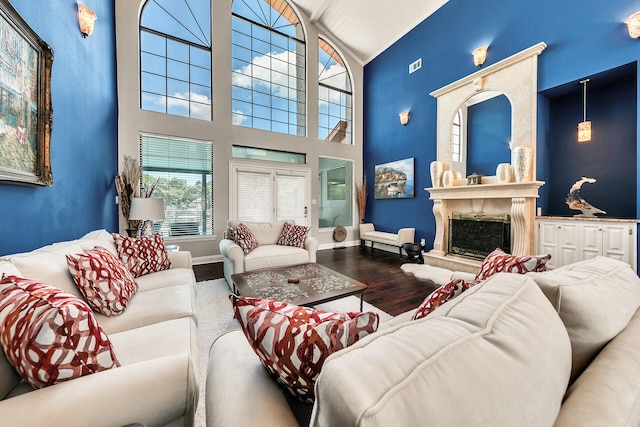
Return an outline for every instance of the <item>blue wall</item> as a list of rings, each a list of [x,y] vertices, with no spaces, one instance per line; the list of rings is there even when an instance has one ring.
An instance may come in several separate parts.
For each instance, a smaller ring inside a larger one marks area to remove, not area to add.
[[[472,61],[471,53],[478,45],[489,44],[487,66],[542,41],[549,45],[538,59],[538,90],[543,91],[613,68],[636,61],[640,55],[640,41],[631,39],[623,22],[626,17],[640,8],[640,0],[581,0],[560,2],[549,0],[511,2],[506,0],[485,0],[481,2],[452,0],[365,66],[364,75],[364,146],[365,174],[372,177],[374,165],[398,158],[416,157],[416,198],[401,200],[370,200],[366,220],[375,223],[377,228],[392,231],[408,226],[416,227],[416,239],[425,238],[428,250],[432,247],[435,225],[432,209],[433,205],[423,188],[430,186],[429,165],[436,155],[436,100],[428,94],[477,70]],[[549,182],[554,176],[547,159],[554,155],[554,148],[547,139],[553,131],[549,127],[558,112],[544,96],[539,96],[538,125],[538,179]],[[405,110],[412,112],[409,124],[405,128],[397,121],[398,113]],[[412,75],[408,75],[408,64],[419,58],[423,58],[423,67]],[[612,147],[593,144],[595,152],[590,156],[601,159]],[[636,169],[628,170],[628,180],[636,179]],[[638,200],[638,193],[619,196]],[[543,198],[551,197],[543,185],[541,192]],[[618,117],[607,117],[609,121],[617,121]],[[542,199],[543,214],[547,210]]]
[[[57,241],[80,237],[88,231],[100,228],[116,231],[118,218],[113,180],[117,170],[117,114],[114,23],[114,2],[97,2],[86,3],[98,16],[94,34],[84,40],[79,32],[76,1],[52,0],[48,1],[12,0],[12,4],[32,28],[54,49],[52,80],[53,126],[51,140],[51,160],[54,183],[51,187],[31,187],[0,183],[0,205],[2,209],[0,225],[0,255],[28,250]]]
[[[495,175],[496,167],[498,163],[511,163],[509,144],[511,140],[511,104],[504,94],[467,107],[467,175],[474,173],[489,176]]]

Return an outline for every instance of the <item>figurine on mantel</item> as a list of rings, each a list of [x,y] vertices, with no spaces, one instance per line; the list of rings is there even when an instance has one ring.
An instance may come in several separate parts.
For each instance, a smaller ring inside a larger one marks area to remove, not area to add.
[[[581,214],[575,214],[574,217],[596,217],[596,214],[606,214],[606,212],[595,207],[590,204],[580,196],[580,189],[583,183],[595,183],[596,179],[592,178],[582,177],[581,179],[575,182],[571,188],[567,197],[566,202],[570,209],[574,210],[578,210],[582,212]]]

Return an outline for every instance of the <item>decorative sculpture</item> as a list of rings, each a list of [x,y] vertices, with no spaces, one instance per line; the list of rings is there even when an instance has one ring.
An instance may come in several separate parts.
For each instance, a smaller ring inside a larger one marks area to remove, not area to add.
[[[606,212],[595,207],[590,204],[580,196],[580,189],[583,183],[595,183],[596,179],[592,178],[582,177],[581,179],[575,182],[571,188],[567,197],[566,202],[570,209],[574,210],[578,210],[582,212],[581,214],[575,214],[574,217],[596,217],[596,214],[606,214]]]

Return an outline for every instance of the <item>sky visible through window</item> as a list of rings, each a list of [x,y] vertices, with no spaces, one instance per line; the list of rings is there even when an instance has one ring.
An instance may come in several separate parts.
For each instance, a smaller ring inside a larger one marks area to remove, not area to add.
[[[342,59],[336,51],[324,39],[318,38],[318,49],[319,71],[318,75],[319,85],[319,94],[318,139],[351,144],[352,91],[350,77]]]
[[[286,2],[279,0],[234,0],[232,8],[232,111],[233,124],[248,127],[301,136],[305,135],[305,64],[305,41],[301,25],[296,15]]]
[[[141,108],[148,110],[202,119],[211,120],[211,47],[210,0],[148,0],[143,10],[140,23]]]

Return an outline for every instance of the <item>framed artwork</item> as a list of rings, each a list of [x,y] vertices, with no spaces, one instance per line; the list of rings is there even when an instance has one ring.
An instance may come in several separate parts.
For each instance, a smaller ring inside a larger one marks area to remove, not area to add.
[[[53,52],[50,46],[39,37],[20,16],[7,0],[0,0],[0,182],[16,184],[50,186],[53,181],[50,160],[50,141],[53,113],[51,101],[51,72],[53,60]]]
[[[410,198],[414,197],[414,157],[378,165],[375,166],[374,198],[377,199],[400,198]]]

